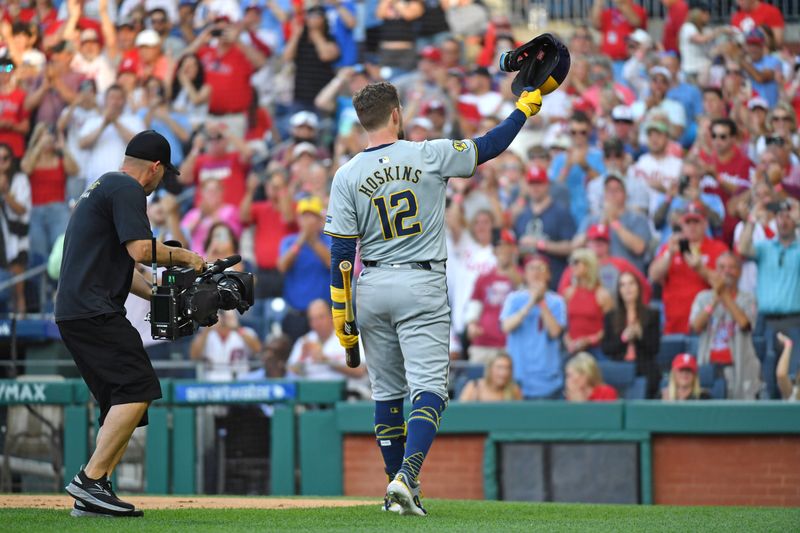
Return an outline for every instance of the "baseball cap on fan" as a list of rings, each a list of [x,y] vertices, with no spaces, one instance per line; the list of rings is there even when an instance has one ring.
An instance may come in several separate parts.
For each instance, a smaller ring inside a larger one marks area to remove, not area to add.
[[[685,370],[689,370],[693,372],[693,373],[697,373],[698,367],[697,362],[694,356],[688,353],[682,353],[675,356],[672,363],[672,371]]]
[[[135,135],[128,144],[124,155],[147,161],[159,162],[165,167],[165,179],[168,175],[175,176],[180,175],[179,170],[171,164],[171,151],[169,143],[165,137],[153,130],[145,130]]]

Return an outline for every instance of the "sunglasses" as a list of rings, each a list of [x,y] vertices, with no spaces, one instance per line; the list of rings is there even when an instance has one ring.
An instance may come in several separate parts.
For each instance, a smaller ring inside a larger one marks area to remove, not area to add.
[[[773,116],[772,119],[772,121],[776,121],[791,122],[791,117],[787,116]]]
[[[167,21],[167,19],[165,18],[151,18],[150,20],[152,24],[165,24]]]
[[[589,134],[589,130],[579,130],[573,129],[569,131],[571,135],[583,135],[588,136]]]
[[[223,139],[224,137],[221,135],[212,135],[214,136],[210,136],[209,139],[211,141],[218,141]]]
[[[729,138],[731,136],[727,134],[721,134],[713,133],[712,131],[711,137],[712,139],[716,139],[725,140]]]
[[[11,73],[14,69],[14,65],[10,64],[5,64],[7,65],[0,65],[0,72]]]

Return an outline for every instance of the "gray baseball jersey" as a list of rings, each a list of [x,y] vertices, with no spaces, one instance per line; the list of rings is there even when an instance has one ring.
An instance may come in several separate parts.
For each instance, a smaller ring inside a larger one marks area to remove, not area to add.
[[[433,392],[446,400],[449,357],[450,310],[447,298],[444,261],[447,257],[444,228],[446,177],[468,177],[474,173],[477,162],[477,149],[471,140],[435,140],[418,143],[402,141],[362,152],[338,170],[333,181],[325,232],[331,236],[360,238],[362,259],[379,263],[362,271],[358,280],[356,295],[357,313],[374,400],[389,400],[401,398],[411,392],[412,398],[424,391]],[[414,269],[412,263],[431,261],[431,270]]]
[[[325,233],[332,236],[361,238],[361,259],[380,262],[405,263],[420,261],[442,261],[446,259],[444,224],[446,177],[472,177],[477,163],[477,150],[472,140],[440,140],[420,142],[398,141],[390,145],[367,150],[357,155],[337,171],[333,180],[325,229]]]

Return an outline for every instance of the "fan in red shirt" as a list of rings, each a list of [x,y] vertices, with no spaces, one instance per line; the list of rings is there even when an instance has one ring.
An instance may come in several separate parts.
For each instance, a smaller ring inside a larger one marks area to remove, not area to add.
[[[265,200],[253,201],[261,182],[257,176],[251,175],[248,179],[248,192],[241,203],[240,218],[243,223],[253,225],[255,230],[254,237],[254,246],[258,270],[257,274],[256,297],[260,299],[280,297],[283,293],[281,273],[277,270],[281,240],[288,235],[298,231],[294,216],[295,208],[292,201],[285,170],[277,167],[269,173],[263,188],[266,196]]]
[[[486,363],[501,353],[505,353],[506,337],[500,326],[500,315],[506,297],[520,285],[522,277],[519,270],[516,240],[513,234],[508,230],[502,230],[494,243],[494,253],[498,262],[491,272],[480,275],[476,280],[471,298],[467,308],[467,334],[470,340],[468,351],[470,363]]]
[[[663,285],[662,295],[666,320],[663,334],[688,334],[691,306],[696,295],[701,291],[709,288],[708,278],[709,272],[715,269],[716,261],[719,256],[728,251],[728,247],[722,242],[706,237],[707,223],[702,204],[690,204],[681,217],[681,231],[673,233],[668,242],[660,250],[657,257],[652,263],[649,271],[650,279]]]
[[[592,25],[601,32],[601,44],[600,49],[602,53],[615,61],[625,61],[629,56],[627,45],[627,38],[638,28],[647,29],[647,14],[644,8],[636,4],[631,0],[613,0],[613,7],[604,8],[607,0],[594,0],[591,12]]]
[[[204,67],[206,83],[211,87],[209,106],[209,113],[227,124],[230,131],[241,137],[246,133],[246,115],[253,97],[250,82],[251,74],[266,64],[266,58],[263,53],[240,41],[239,36],[241,28],[232,24],[227,17],[219,17],[203,31],[187,49],[185,53],[196,53]]]
[[[679,52],[678,36],[681,27],[687,18],[689,7],[685,0],[662,0],[662,2],[667,9],[666,17],[664,23],[662,44],[665,51]]]
[[[601,372],[594,357],[586,352],[579,352],[567,361],[565,372],[565,385],[564,394],[567,401],[575,402],[596,401],[613,401],[619,399],[617,391],[611,386],[604,383]]]
[[[774,36],[776,46],[781,46],[783,42],[785,23],[784,18],[780,10],[776,7],[760,0],[737,0],[738,11],[734,12],[731,16],[731,25],[740,29],[745,35],[757,27],[763,25],[767,26],[771,29]]]
[[[708,165],[710,173],[716,176],[716,180],[705,178],[701,181],[703,192],[718,195],[726,205],[730,198],[750,188],[750,176],[752,164],[749,158],[737,144],[738,127],[735,122],[727,118],[719,118],[712,121],[711,126],[711,153],[699,152],[700,159]],[[726,213],[722,227],[723,241],[730,243],[732,239],[734,229],[739,220],[734,214]]]
[[[24,109],[25,91],[17,87],[14,77],[15,66],[11,58],[0,58],[0,143],[8,144],[16,158],[21,158],[25,149],[25,137],[29,130],[30,124],[28,112]]]
[[[210,125],[206,127],[207,138],[201,133],[195,136],[191,150],[181,165],[179,180],[183,185],[191,185],[210,179],[221,180],[224,191],[223,203],[236,206],[240,205],[245,195],[246,179],[249,169],[249,163],[252,152],[242,138],[233,135],[222,125]],[[199,186],[195,198],[195,206],[199,205]],[[234,150],[228,151],[229,144]],[[205,153],[201,153],[205,146]]]

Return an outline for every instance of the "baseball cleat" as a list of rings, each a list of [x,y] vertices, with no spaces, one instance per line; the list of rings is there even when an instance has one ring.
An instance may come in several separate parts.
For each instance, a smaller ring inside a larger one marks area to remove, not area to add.
[[[136,509],[125,515],[114,514],[110,514],[97,507],[85,504],[81,500],[76,500],[73,508],[69,514],[73,517],[107,518],[122,518],[129,517],[134,518],[143,517],[143,511]]]
[[[400,513],[402,508],[398,503],[394,502],[387,496],[385,495],[383,503],[381,506],[381,511],[388,512]]]
[[[427,511],[422,507],[419,496],[420,492],[419,484],[410,480],[404,472],[399,472],[387,487],[387,497],[393,502],[397,503],[401,507],[400,512],[401,515],[406,515],[427,516]]]
[[[107,514],[118,516],[129,516],[135,509],[134,505],[123,501],[118,498],[114,492],[110,481],[105,477],[96,480],[88,478],[82,469],[64,489],[74,498],[90,506],[98,509]]]

